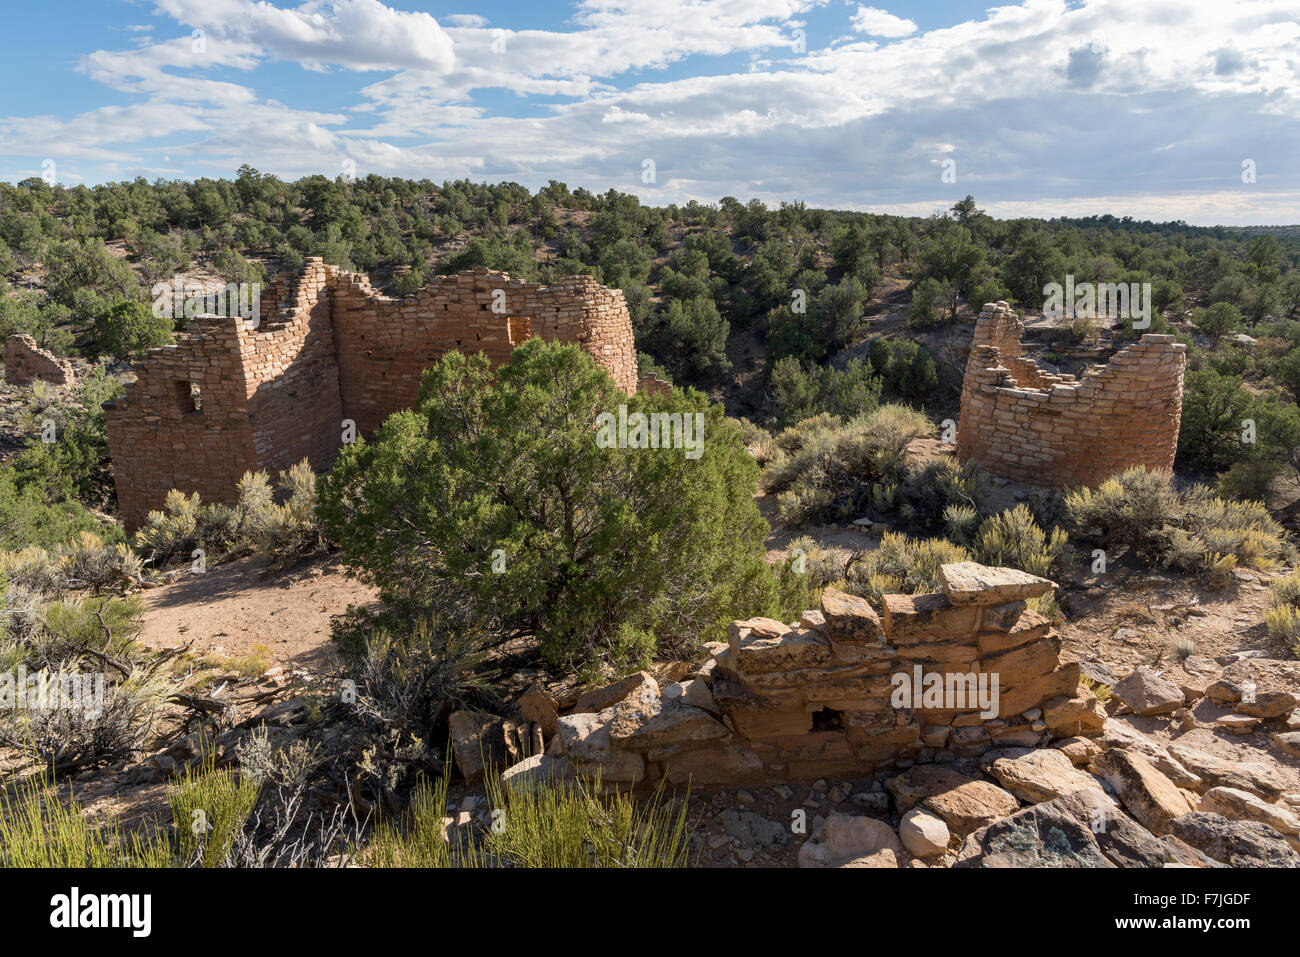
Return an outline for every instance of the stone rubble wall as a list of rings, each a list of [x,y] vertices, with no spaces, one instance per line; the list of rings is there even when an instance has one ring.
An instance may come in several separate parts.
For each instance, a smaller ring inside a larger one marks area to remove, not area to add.
[[[450,350],[484,351],[495,367],[508,359],[511,350],[530,336],[579,344],[629,395],[636,390],[636,354],[629,314],[621,292],[603,287],[590,277],[570,277],[552,286],[521,282],[482,268],[436,279],[411,297],[396,299],[376,294],[367,278],[310,258],[298,275],[278,277],[263,289],[259,327],[238,317],[196,317],[174,345],[147,351],[124,397],[106,406],[107,429],[121,514],[129,532],[139,527],[173,487],[212,502],[232,502],[237,481],[248,470],[264,469],[272,476],[305,458],[319,471],[329,466],[342,444],[344,419],[354,420],[358,434],[369,435],[391,414],[416,401],[422,372]]]
[[[29,335],[17,334],[7,337],[5,347],[5,379],[10,385],[21,386],[37,380],[56,385],[72,385],[76,378],[72,363],[38,347],[34,338]]]
[[[979,461],[994,475],[1035,485],[1059,488],[1076,485],[1096,486],[1109,477],[1137,464],[1152,469],[1171,469],[1178,446],[1186,346],[1174,342],[1173,336],[1149,334],[1116,354],[1107,366],[1090,370],[1080,379],[1070,375],[1052,375],[1021,354],[1022,323],[1005,303],[986,304],[977,321],[962,391],[956,455],[963,461]]]
[[[884,596],[882,617],[863,599],[826,588],[819,611],[808,611],[795,626],[763,618],[732,622],[728,644],[714,647],[712,657],[690,678],[661,689],[645,671],[592,694],[571,713],[554,720],[557,731],[547,751],[508,771],[507,775],[551,768],[626,784],[665,779],[672,784],[720,785],[839,776],[865,776],[917,763],[946,763],[999,747],[1038,747],[1056,738],[1099,734],[1106,714],[1089,689],[1079,687],[1079,665],[1059,661],[1060,639],[1047,619],[1027,609],[1027,600],[1054,590],[1054,583],[1011,569],[991,569],[965,561],[943,566],[943,594]],[[986,719],[976,702],[893,700],[898,674],[914,678],[916,665],[926,674],[998,676],[997,714]]]

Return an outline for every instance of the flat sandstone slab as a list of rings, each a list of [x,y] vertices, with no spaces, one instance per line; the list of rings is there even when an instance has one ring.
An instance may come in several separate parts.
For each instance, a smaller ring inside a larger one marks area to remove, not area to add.
[[[974,562],[959,562],[942,565],[939,572],[943,591],[953,605],[981,604],[993,605],[1030,599],[1049,593],[1057,586],[1051,581],[1011,568],[990,568]]]

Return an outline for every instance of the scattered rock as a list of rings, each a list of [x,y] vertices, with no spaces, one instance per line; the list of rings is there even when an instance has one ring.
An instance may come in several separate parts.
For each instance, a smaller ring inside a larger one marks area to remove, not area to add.
[[[1261,762],[1223,760],[1200,750],[1173,743],[1168,750],[1181,764],[1204,780],[1203,789],[1218,786],[1232,787],[1248,791],[1270,800],[1278,798],[1287,788],[1286,782],[1271,765]]]
[[[563,753],[572,761],[574,770],[585,777],[594,777],[599,773],[602,781],[610,783],[638,783],[645,775],[645,762],[638,753],[614,748],[610,735],[610,728],[613,718],[612,709],[598,713],[578,713],[562,716],[558,722],[558,735]]]
[[[1253,701],[1242,700],[1236,704],[1235,709],[1239,714],[1251,716],[1261,719],[1272,719],[1279,718],[1290,713],[1297,705],[1297,699],[1293,694],[1283,691],[1267,691],[1256,694]]]
[[[919,765],[885,781],[885,787],[893,796],[900,815],[920,804],[944,820],[952,832],[961,836],[1017,811],[1020,806],[1014,796],[997,786],[974,778],[942,765]]]
[[[1007,818],[976,830],[967,837],[953,867],[1008,868],[1034,867],[1111,868],[1116,866],[1102,852],[1090,822],[1079,819],[1073,809],[1062,806],[1060,798],[1027,808]]]
[[[1103,749],[1097,742],[1085,737],[1073,737],[1056,741],[1052,746],[1065,754],[1076,767],[1085,766],[1090,762],[1092,758],[1101,753]]]
[[[847,800],[850,796],[852,792],[852,784],[848,782],[840,782],[830,788],[828,794],[829,800],[835,803],[841,803]]]
[[[1288,754],[1296,757],[1300,757],[1300,731],[1287,731],[1285,732],[1275,733],[1270,736],[1271,741]]]
[[[1114,696],[1122,701],[1135,713],[1141,716],[1151,716],[1172,713],[1184,704],[1184,694],[1179,687],[1149,666],[1140,666],[1133,673],[1116,684],[1112,689]]]
[[[473,785],[481,781],[486,763],[493,763],[497,768],[507,764],[505,742],[501,719],[497,716],[481,712],[462,710],[451,713],[448,719],[451,746],[456,763],[467,784]]]
[[[1219,679],[1208,685],[1204,695],[1211,700],[1223,704],[1234,704],[1241,701],[1243,691],[1239,685],[1225,679]]]
[[[1260,723],[1260,718],[1237,714],[1220,716],[1215,722],[1215,728],[1234,734],[1248,734]]]
[[[659,685],[648,671],[640,671],[607,685],[585,690],[579,693],[574,709],[574,713],[597,713],[627,699],[635,694],[639,699],[659,698]]]
[[[523,718],[539,725],[548,740],[558,732],[558,713],[556,700],[546,692],[540,682],[535,682],[518,699],[517,706]]]
[[[784,845],[790,840],[787,828],[756,813],[741,810],[729,809],[719,815],[718,820],[724,831],[744,845],[752,847],[760,847]]]

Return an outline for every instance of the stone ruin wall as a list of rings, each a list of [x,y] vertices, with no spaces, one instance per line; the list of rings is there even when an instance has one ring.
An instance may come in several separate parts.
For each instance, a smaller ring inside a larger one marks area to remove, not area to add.
[[[629,314],[620,291],[607,289],[588,277],[572,277],[552,286],[519,282],[484,268],[436,279],[412,297],[399,300],[377,294],[366,277],[342,271],[313,257],[298,276],[280,276],[263,290],[259,328],[239,317],[197,317],[172,346],[148,350],[123,398],[106,406],[106,423],[121,514],[129,532],[139,527],[173,487],[212,502],[232,502],[239,478],[249,469],[264,469],[273,476],[306,457],[317,471],[327,468],[342,445],[342,420],[354,419],[359,434],[372,434],[389,414],[411,405],[417,397],[422,371],[451,349],[486,353],[495,368],[528,336],[580,344],[629,395],[636,387],[636,356]],[[493,312],[494,290],[503,290],[505,313]]]
[[[56,385],[72,385],[75,381],[75,371],[72,363],[38,347],[34,338],[30,335],[16,334],[6,338],[4,359],[6,380],[10,385],[21,386],[37,380]]]
[[[992,569],[968,562],[942,566],[943,594],[884,596],[883,617],[861,598],[826,588],[819,611],[809,611],[794,626],[763,618],[732,622],[728,644],[711,646],[712,656],[690,677],[661,689],[646,672],[579,697],[571,713],[557,716],[555,702],[536,690],[520,699],[521,715],[548,731],[547,750],[515,765],[505,775],[575,774],[617,784],[667,782],[705,786],[810,779],[831,775],[866,776],[917,763],[949,763],[998,747],[1042,747],[1056,738],[1099,735],[1106,713],[1090,690],[1079,686],[1079,665],[1059,661],[1061,641],[1048,620],[1027,608],[1027,600],[1054,590],[1054,583],[1011,569]],[[997,677],[997,717],[983,718],[978,703],[949,699],[896,707],[892,699],[897,674],[914,677],[917,665],[927,674]],[[464,712],[453,718],[453,742],[463,769],[489,744],[476,734],[458,735],[458,730],[485,726]]]
[[[1185,348],[1168,335],[1145,334],[1140,341],[1119,351],[1106,366],[1087,370],[1083,377],[1050,374],[1021,354],[1022,323],[1005,302],[986,304],[977,321],[963,385],[956,454],[963,461],[979,461],[994,475],[1030,484],[1060,488],[1075,485],[1094,486],[1131,466],[1171,469],[1176,454],[1182,403]]]
[[[374,431],[393,410],[413,405],[418,393],[422,371],[448,351],[485,352],[495,367],[507,360],[512,349],[534,334],[548,341],[576,343],[611,374],[619,388],[630,395],[637,386],[636,355],[629,315],[621,291],[608,289],[589,276],[571,276],[551,286],[522,282],[482,268],[452,276],[436,277],[416,294],[401,300],[375,294],[367,277],[342,273],[333,288],[340,380],[344,409],[365,434]],[[493,311],[494,302],[501,302],[504,311]]]

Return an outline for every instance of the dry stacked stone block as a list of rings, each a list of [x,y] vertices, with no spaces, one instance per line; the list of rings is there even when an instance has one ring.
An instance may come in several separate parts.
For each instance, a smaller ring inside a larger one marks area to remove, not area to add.
[[[996,476],[1042,486],[1096,485],[1128,467],[1143,465],[1150,469],[1170,469],[1178,446],[1186,346],[1174,342],[1173,336],[1149,334],[1116,354],[1107,366],[1090,370],[1082,377],[1049,374],[1020,353],[1024,325],[1005,302],[986,304],[977,321],[962,390],[957,452],[962,461],[978,461]]]
[[[826,588],[819,609],[808,611],[793,625],[762,617],[731,622],[727,644],[718,646],[692,682],[702,686],[689,704],[679,688],[650,701],[648,676],[637,674],[587,697],[588,706],[602,711],[561,717],[561,754],[567,741],[580,774],[604,766],[621,780],[720,785],[766,780],[804,780],[827,776],[864,776],[911,764],[950,761],[1000,747],[1038,747],[1054,739],[1101,733],[1105,715],[1089,692],[1079,688],[1079,665],[1059,662],[1060,641],[1048,620],[1028,609],[1028,602],[1055,589],[1053,582],[1013,570],[962,562],[942,567],[943,593],[883,596],[881,615],[865,599]],[[920,676],[937,675],[955,693],[935,699],[896,695],[903,676],[914,682]],[[982,677],[991,692],[996,679],[995,707],[986,713],[972,686]]]
[[[107,405],[107,428],[121,513],[129,531],[139,527],[173,487],[214,502],[231,502],[238,479],[248,470],[263,469],[273,475],[305,458],[318,470],[328,467],[342,445],[344,419],[352,419],[359,434],[372,434],[390,414],[415,403],[423,371],[450,350],[486,353],[494,367],[506,361],[514,347],[533,335],[552,341],[577,344],[610,373],[619,388],[629,395],[637,388],[636,355],[629,313],[621,292],[604,287],[590,277],[570,277],[552,286],[521,282],[483,268],[437,278],[411,297],[396,299],[376,293],[365,275],[349,273],[311,257],[299,275],[277,277],[262,290],[260,324],[233,317],[201,316],[192,321],[175,345],[149,351],[136,368],[138,380],[127,387],[125,397]]]
[[[28,334],[10,335],[6,340],[5,351],[5,378],[10,385],[25,385],[37,379],[55,385],[72,385],[76,379],[72,363],[38,347],[34,338]]]

